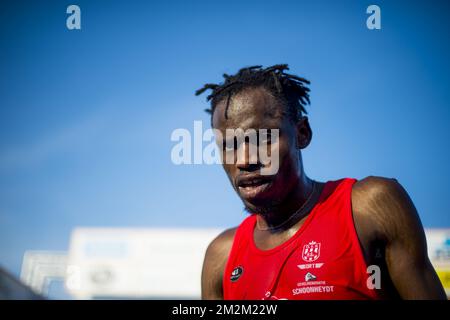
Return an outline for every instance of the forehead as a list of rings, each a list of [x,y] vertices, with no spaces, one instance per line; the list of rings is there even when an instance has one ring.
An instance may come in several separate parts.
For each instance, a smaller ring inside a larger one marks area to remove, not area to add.
[[[249,88],[236,94],[230,99],[228,109],[226,108],[227,102],[227,98],[222,99],[216,106],[213,116],[213,127],[220,130],[241,128],[245,130],[247,129],[280,128],[284,119],[283,114],[283,108],[280,102],[274,97],[264,88]]]

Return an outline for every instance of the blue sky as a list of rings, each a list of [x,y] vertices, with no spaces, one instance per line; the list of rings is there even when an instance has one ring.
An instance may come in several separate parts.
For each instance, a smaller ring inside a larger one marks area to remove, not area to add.
[[[18,275],[24,250],[67,250],[72,228],[79,226],[175,227],[232,227],[246,216],[220,165],[175,166],[170,160],[171,132],[177,128],[193,129],[193,120],[204,120],[205,129],[209,124],[205,96],[195,97],[193,92],[207,82],[219,82],[223,73],[233,73],[245,65],[288,63],[292,72],[311,80],[311,105],[308,109],[314,134],[312,144],[303,152],[305,168],[310,177],[321,181],[346,177],[362,178],[370,174],[397,178],[412,196],[425,227],[450,227],[450,204],[448,200],[450,118],[449,5],[444,1],[376,1],[381,8],[382,30],[366,29],[366,8],[373,2],[365,1],[297,1],[161,1],[143,2],[121,1],[2,1],[0,12],[0,264]],[[69,31],[66,27],[66,8],[71,3],[81,7],[82,30]]]

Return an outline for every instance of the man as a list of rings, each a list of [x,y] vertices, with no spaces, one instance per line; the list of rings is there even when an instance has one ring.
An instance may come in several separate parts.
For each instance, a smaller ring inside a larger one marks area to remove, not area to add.
[[[198,95],[211,88],[211,124],[225,141],[227,129],[270,129],[278,132],[277,138],[268,137],[267,142],[271,149],[277,151],[278,171],[267,176],[260,173],[269,163],[251,160],[249,141],[245,139],[238,143],[233,139],[231,151],[237,154],[238,150],[244,150],[244,161],[223,162],[223,167],[233,187],[242,200],[250,215],[237,227],[226,230],[211,242],[206,252],[202,273],[202,299],[381,299],[399,298],[408,299],[446,299],[445,292],[428,258],[424,231],[414,205],[401,185],[394,179],[370,176],[359,181],[348,178],[324,183],[312,180],[305,174],[300,150],[308,146],[313,136],[304,107],[309,101],[308,80],[285,73],[288,65],[277,65],[264,69],[260,66],[243,68],[235,76],[225,75],[223,84],[207,84],[195,93]],[[223,150],[222,158],[230,151],[229,142],[218,140]]]

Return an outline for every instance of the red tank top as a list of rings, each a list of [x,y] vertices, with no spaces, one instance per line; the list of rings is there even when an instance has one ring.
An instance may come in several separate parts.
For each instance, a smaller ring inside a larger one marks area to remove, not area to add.
[[[353,217],[351,207],[351,192],[355,179],[346,178],[335,181],[329,181],[325,184],[318,202],[307,217],[298,231],[289,239],[277,247],[267,250],[262,250],[255,246],[253,235],[256,222],[256,215],[252,214],[241,223],[236,231],[231,251],[226,264],[223,280],[224,299],[244,300],[277,299],[377,299],[376,289],[368,289],[367,280],[370,275],[367,268],[353,222]]]

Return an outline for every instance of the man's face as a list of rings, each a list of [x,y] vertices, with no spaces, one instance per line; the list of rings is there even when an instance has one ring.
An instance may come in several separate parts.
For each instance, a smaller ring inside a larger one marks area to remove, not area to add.
[[[268,212],[282,202],[296,187],[301,177],[299,142],[303,139],[298,135],[302,135],[301,125],[295,123],[283,114],[284,107],[263,87],[249,88],[233,96],[229,103],[226,117],[225,118],[226,99],[221,100],[217,105],[213,115],[213,127],[221,132],[223,141],[217,141],[222,152],[223,166],[232,185],[250,212],[264,213]],[[260,148],[265,148],[264,152],[270,156],[277,155],[277,159],[271,159],[270,163],[260,161],[259,152],[252,154],[251,141],[244,140],[234,145],[229,140],[226,146],[227,130],[242,129],[244,132],[252,128],[258,132],[262,129],[278,129],[278,139],[268,137],[265,141],[258,140],[256,148],[261,152]],[[262,173],[262,169],[273,164],[273,161],[278,161],[277,171],[269,175]],[[235,161],[229,162],[224,159],[230,152],[234,154]],[[238,162],[239,154],[244,156]]]

